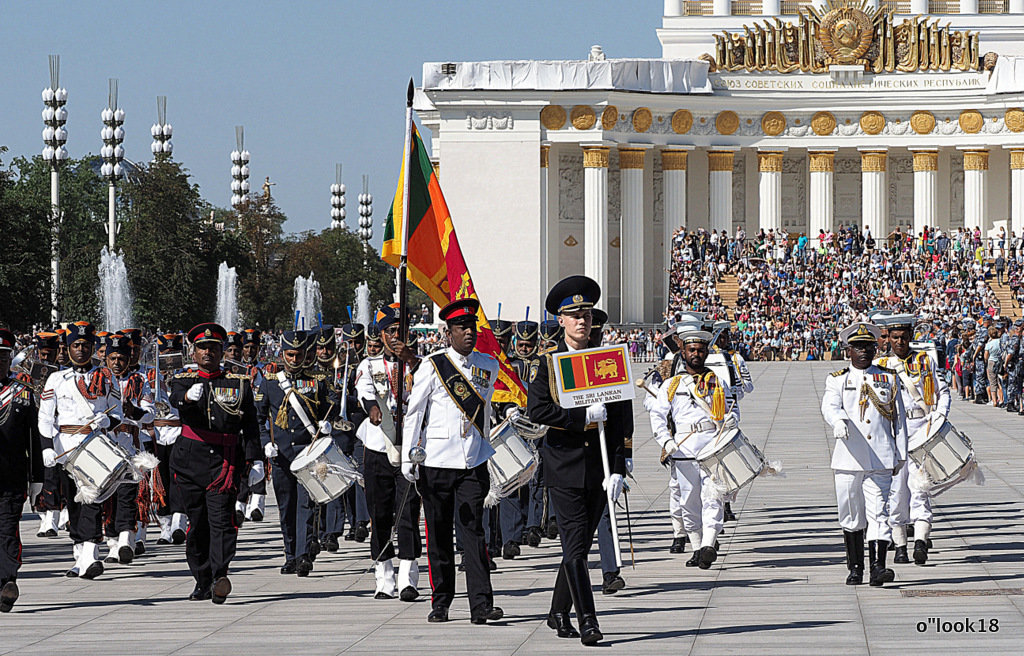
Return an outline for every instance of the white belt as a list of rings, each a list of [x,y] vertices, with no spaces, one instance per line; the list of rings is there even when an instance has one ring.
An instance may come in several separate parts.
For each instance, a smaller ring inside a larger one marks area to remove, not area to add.
[[[919,419],[923,418],[927,415],[926,411],[922,408],[914,408],[909,411],[907,415],[907,419]]]
[[[690,429],[691,432],[701,432],[717,430],[718,428],[717,423],[712,420],[702,420],[702,421],[691,424]]]

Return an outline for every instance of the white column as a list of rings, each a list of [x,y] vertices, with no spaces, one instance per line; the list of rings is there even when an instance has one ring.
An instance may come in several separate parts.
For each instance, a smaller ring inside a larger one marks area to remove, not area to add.
[[[602,145],[583,145],[584,157],[584,273],[599,284],[603,295],[607,298],[609,292],[608,263],[608,202],[607,198],[609,147]]]
[[[809,215],[809,229],[808,236],[812,241],[817,239],[820,231],[831,231],[834,225],[834,162],[835,150],[808,151],[810,198]]]
[[[1011,215],[1011,229],[1019,239],[1024,233],[1024,147],[1011,148],[1010,157],[1011,191],[1010,203]]]
[[[992,223],[989,219],[987,209],[987,186],[988,150],[984,149],[964,150],[964,217],[965,227],[972,229],[976,226],[981,228],[983,236],[992,227]]]
[[[549,223],[548,200],[548,185],[550,144],[542,144],[540,150],[540,222],[540,253],[539,262],[540,266],[539,287],[539,298],[544,298],[554,281],[549,281],[549,255],[551,227]],[[554,220],[557,221],[557,214]]]
[[[929,0],[911,0],[910,5],[910,14],[920,14],[927,15],[929,12]]]
[[[644,318],[645,292],[646,287],[644,273],[647,268],[644,261],[645,246],[644,239],[644,169],[646,153],[646,147],[619,146],[619,156],[621,207],[620,251],[621,255],[621,323],[641,323]]]
[[[780,0],[763,0],[762,5],[762,14],[766,16],[778,16],[781,12],[781,4]]]
[[[923,233],[925,227],[934,228],[938,226],[938,186],[937,181],[938,149],[913,150],[914,208],[914,238]]]
[[[772,150],[768,151],[758,151],[759,189],[759,227],[764,230],[773,229],[777,234],[782,228],[782,219],[781,215],[782,201],[782,170],[783,152],[779,150]]]
[[[1024,0],[1009,0],[1009,13],[1014,14],[1019,14],[1024,13]],[[1018,237],[1020,234],[1018,232]]]
[[[732,181],[734,150],[708,150],[709,181],[709,226],[711,230],[731,232],[732,218]]]
[[[683,0],[664,0],[664,17],[672,17],[681,16],[683,13]]]
[[[729,16],[731,13],[731,0],[713,0],[713,14],[716,16]]]
[[[871,234],[878,243],[888,234],[886,230],[887,220],[886,165],[887,153],[886,149],[866,149],[861,151],[862,189],[862,225],[868,226]]]
[[[959,9],[959,14],[978,14],[978,0],[960,0]]]
[[[667,303],[670,296],[670,279],[672,239],[675,229],[687,225],[687,162],[688,150],[676,149],[665,149],[661,153],[663,176],[663,212],[664,246],[662,250],[665,297]]]

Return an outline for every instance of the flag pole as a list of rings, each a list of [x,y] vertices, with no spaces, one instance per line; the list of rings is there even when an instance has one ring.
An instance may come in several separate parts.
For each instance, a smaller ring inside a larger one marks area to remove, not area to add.
[[[403,345],[408,343],[407,294],[407,268],[410,213],[409,208],[412,145],[414,81],[410,78],[407,91],[407,99],[405,133],[402,203],[402,237],[398,280],[399,306],[399,334]],[[395,416],[396,441],[401,449],[403,437],[404,400],[405,384],[405,363],[399,358],[397,365],[397,379],[396,394],[397,410]]]

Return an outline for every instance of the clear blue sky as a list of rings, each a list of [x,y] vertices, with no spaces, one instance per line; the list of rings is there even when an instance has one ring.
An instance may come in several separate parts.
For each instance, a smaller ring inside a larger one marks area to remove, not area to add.
[[[68,148],[73,158],[100,151],[101,110],[107,105],[107,78],[119,78],[119,104],[126,112],[126,152],[129,159],[150,160],[150,127],[156,120],[156,95],[168,96],[168,120],[174,127],[174,157],[190,170],[206,199],[219,206],[230,205],[230,152],[234,147],[234,125],[245,125],[246,148],[252,152],[250,185],[258,190],[267,174],[276,184],[272,193],[288,217],[288,232],[329,226],[329,191],[338,161],[344,165],[349,228],[355,225],[362,173],[369,174],[374,200],[374,243],[379,242],[401,155],[405,87],[411,75],[419,86],[422,62],[503,59],[583,59],[592,44],[601,44],[609,57],[660,57],[655,29],[661,25],[662,0],[607,1],[435,2],[396,0],[289,2],[180,1],[176,2],[75,2],[0,0],[0,144],[10,148],[3,160],[7,166],[13,156],[37,154],[42,149],[41,90],[49,84],[47,54],[61,54],[61,85],[69,90]]]

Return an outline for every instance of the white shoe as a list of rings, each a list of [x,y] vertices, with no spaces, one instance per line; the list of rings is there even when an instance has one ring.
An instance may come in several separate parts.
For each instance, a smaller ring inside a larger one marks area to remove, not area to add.
[[[171,542],[172,536],[172,520],[171,516],[158,516],[158,520],[160,527],[160,535],[158,539],[159,542]]]
[[[394,567],[391,560],[377,562],[375,565],[375,577],[376,583],[375,594],[375,598],[380,599],[392,599],[395,597],[396,587]]]
[[[86,542],[81,545],[81,550],[77,565],[79,576],[86,579],[94,579],[104,572],[103,564],[99,559],[99,545],[91,542]]]
[[[65,508],[60,511],[57,527],[62,530],[67,528],[69,523],[69,512],[67,508]]]
[[[252,493],[245,509],[245,513],[246,519],[252,520],[252,515],[254,510],[258,510],[261,516],[266,516],[265,507],[265,503],[266,495]]]

